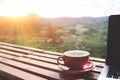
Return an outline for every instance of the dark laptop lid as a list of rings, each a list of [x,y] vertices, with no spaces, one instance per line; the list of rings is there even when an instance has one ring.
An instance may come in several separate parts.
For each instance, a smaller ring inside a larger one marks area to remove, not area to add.
[[[112,15],[109,17],[108,28],[108,32],[107,47],[106,62],[107,65],[120,66],[120,15]]]

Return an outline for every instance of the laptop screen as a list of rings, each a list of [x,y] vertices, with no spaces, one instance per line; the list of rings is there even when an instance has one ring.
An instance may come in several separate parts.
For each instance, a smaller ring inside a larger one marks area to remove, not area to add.
[[[119,65],[120,67],[120,61],[119,63],[120,59],[120,15],[113,15],[109,17],[108,30],[108,35],[107,44],[107,48],[106,63],[108,65],[116,65],[114,66]]]

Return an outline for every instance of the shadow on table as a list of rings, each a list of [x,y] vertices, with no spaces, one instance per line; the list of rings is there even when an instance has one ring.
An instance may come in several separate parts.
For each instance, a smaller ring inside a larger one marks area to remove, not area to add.
[[[58,80],[95,80],[95,75],[90,72],[88,72],[80,74],[69,74],[62,71],[59,75],[60,77],[60,79]]]

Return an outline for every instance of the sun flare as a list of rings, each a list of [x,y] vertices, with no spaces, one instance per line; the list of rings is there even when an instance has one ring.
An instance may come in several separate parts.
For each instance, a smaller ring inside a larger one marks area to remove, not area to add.
[[[34,13],[40,15],[42,17],[48,18],[63,17],[80,17],[89,16],[93,17],[108,16],[114,14],[119,14],[120,12],[119,8],[120,6],[119,4],[120,0],[115,0],[114,2],[111,0],[92,0],[94,1],[90,0],[0,0],[0,16],[24,16],[30,13]],[[104,1],[104,5],[103,3]],[[112,5],[114,6],[111,6]]]
[[[7,11],[2,14],[2,16],[3,16],[16,17],[22,17],[28,14],[29,13],[20,12],[22,11],[15,11],[17,10],[9,12]]]
[[[26,4],[21,2],[17,2],[14,0],[9,1],[11,2],[6,3],[6,5],[4,5],[2,11],[1,15],[3,16],[16,17],[21,17],[26,15],[30,12],[28,10],[30,9],[27,9]]]

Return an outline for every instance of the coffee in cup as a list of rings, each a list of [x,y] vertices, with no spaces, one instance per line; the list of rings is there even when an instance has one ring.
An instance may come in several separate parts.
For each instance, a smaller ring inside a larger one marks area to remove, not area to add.
[[[78,50],[72,50],[64,52],[64,55],[59,57],[57,60],[57,62],[59,65],[63,65],[69,67],[71,69],[76,69],[74,70],[78,69],[81,70],[79,69],[83,69],[83,66],[89,61],[89,57],[90,53],[86,51]],[[60,62],[61,59],[65,62],[63,63]]]

